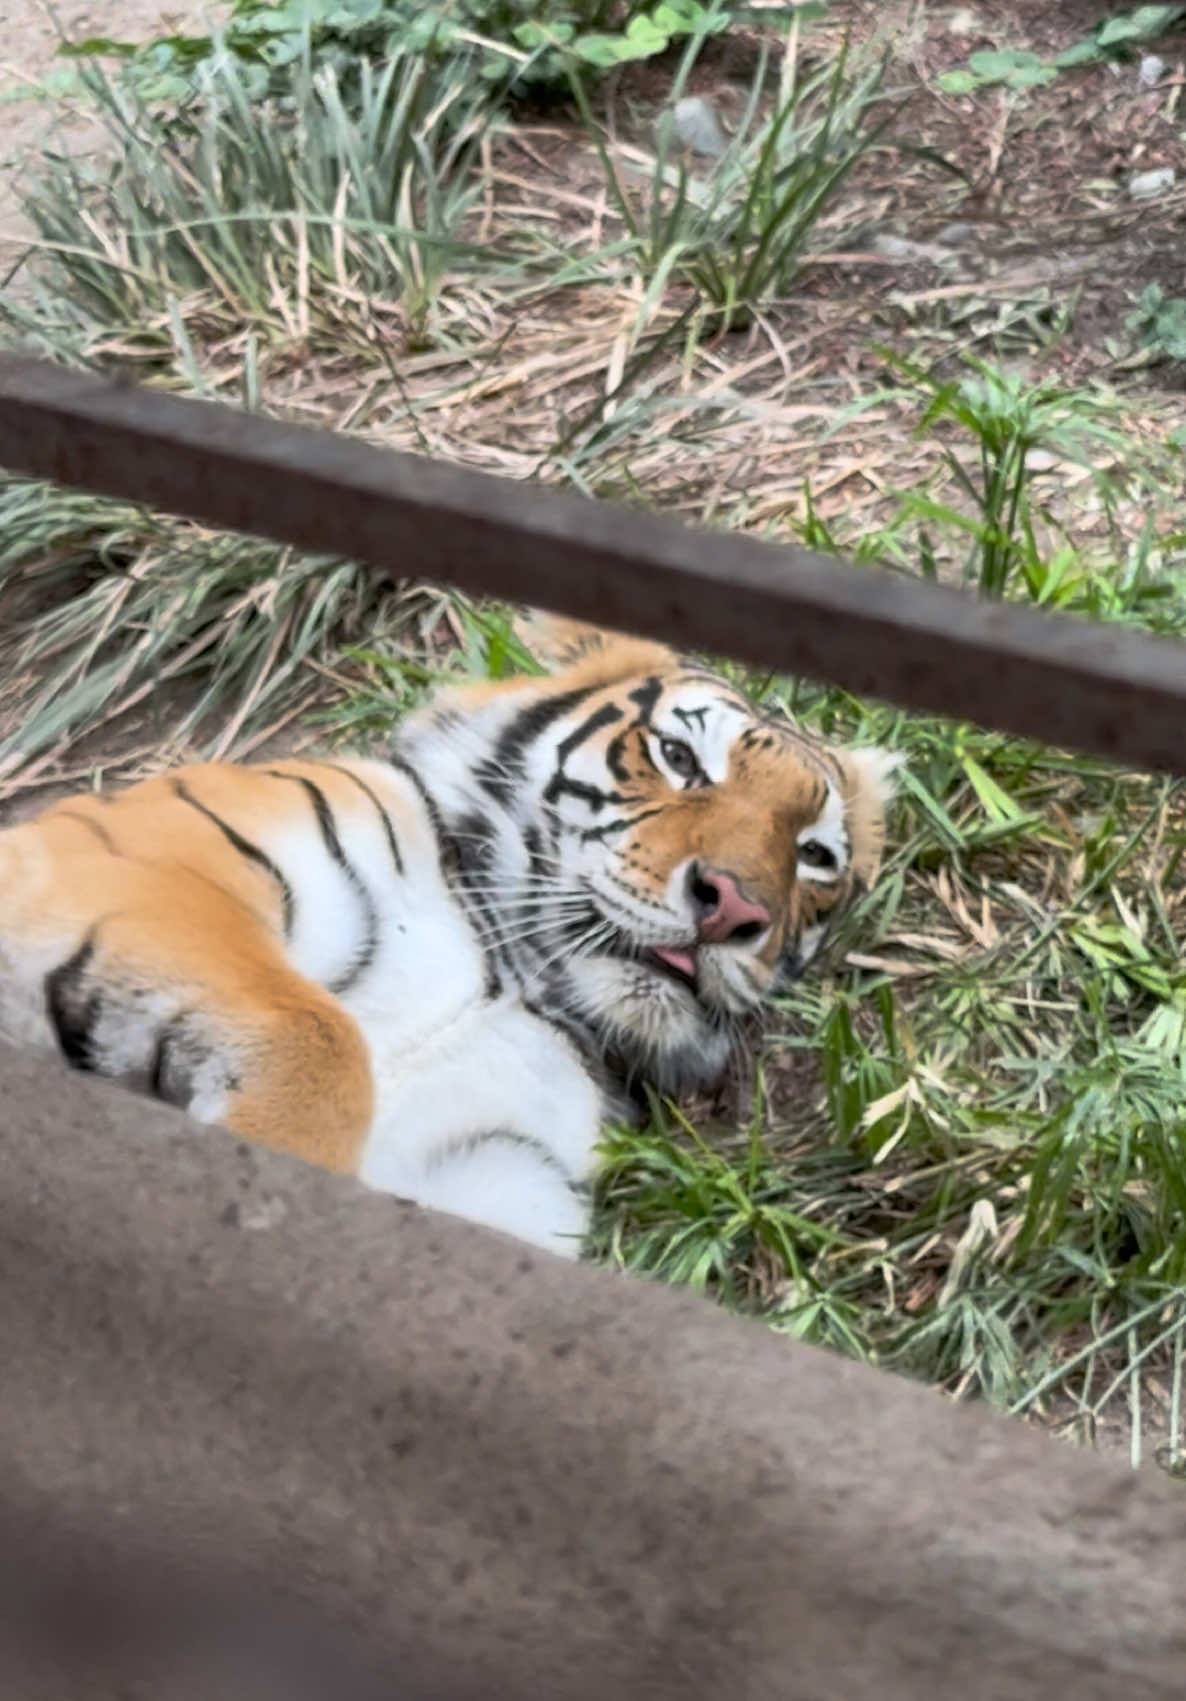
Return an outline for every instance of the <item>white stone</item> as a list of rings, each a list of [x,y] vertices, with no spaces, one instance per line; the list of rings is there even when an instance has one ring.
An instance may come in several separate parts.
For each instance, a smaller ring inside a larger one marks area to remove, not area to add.
[[[1159,167],[1135,174],[1130,178],[1128,186],[1129,193],[1133,199],[1153,198],[1172,189],[1175,185],[1176,175],[1173,167]]]
[[[683,144],[694,152],[718,159],[727,149],[728,139],[721,125],[715,108],[709,99],[699,96],[688,96],[676,103],[673,114],[676,133]]]

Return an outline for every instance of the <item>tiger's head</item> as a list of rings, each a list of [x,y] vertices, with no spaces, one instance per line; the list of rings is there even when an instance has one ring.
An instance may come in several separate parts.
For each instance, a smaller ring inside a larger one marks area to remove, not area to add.
[[[561,621],[533,621],[524,636],[551,673],[451,690],[407,723],[399,745],[431,787],[468,891],[491,939],[541,1006],[574,1026],[625,1069],[672,1091],[715,1082],[727,1064],[732,1032],[764,999],[797,978],[818,951],[830,925],[878,873],[896,757],[878,749],[836,749],[754,706],[729,684],[662,646]]]

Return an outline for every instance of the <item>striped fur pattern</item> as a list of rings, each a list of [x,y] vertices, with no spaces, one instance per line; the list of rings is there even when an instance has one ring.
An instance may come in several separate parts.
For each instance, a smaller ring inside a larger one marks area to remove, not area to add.
[[[249,1138],[573,1256],[580,1249],[600,1122],[626,1111],[631,1089],[646,1080],[673,1091],[719,1078],[738,1025],[813,958],[833,917],[878,872],[893,759],[878,751],[836,751],[755,710],[724,682],[655,645],[552,622],[534,635],[553,672],[453,690],[404,723],[388,759],[189,766],[111,794],[76,795],[0,835],[0,1035],[21,1045],[55,1049],[74,1066],[122,1081]]]

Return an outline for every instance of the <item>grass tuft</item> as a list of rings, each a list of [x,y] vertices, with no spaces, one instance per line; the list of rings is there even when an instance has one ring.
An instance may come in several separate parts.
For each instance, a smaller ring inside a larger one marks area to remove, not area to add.
[[[443,278],[474,253],[459,235],[482,187],[480,154],[497,125],[487,93],[473,87],[465,59],[431,60],[409,50],[396,50],[381,65],[362,60],[347,71],[315,57],[309,36],[290,66],[285,93],[261,101],[244,60],[221,52],[199,65],[191,99],[170,110],[141,98],[127,78],[110,78],[95,64],[80,73],[97,119],[117,146],[117,165],[89,165],[66,152],[50,154],[24,194],[24,209],[38,233],[38,255],[52,262],[52,286],[99,326],[140,327],[144,352],[169,348],[179,318],[206,343],[246,325],[289,343],[306,344],[338,336],[341,320],[363,320],[371,302],[397,303],[406,340],[416,345],[428,340]]]
[[[423,597],[376,582],[374,574],[347,561],[298,555],[290,550],[163,519],[131,506],[16,478],[0,480],[0,604],[5,616],[0,652],[6,685],[0,700],[0,787],[28,781],[65,755],[84,732],[89,736],[136,712],[162,746],[162,756],[199,749],[208,756],[241,755],[324,696],[323,668],[353,639],[397,641],[401,630],[423,628]]]
[[[772,107],[767,97],[769,61],[763,52],[752,78],[745,107],[720,156],[699,176],[690,170],[674,113],[705,43],[703,32],[692,38],[673,81],[667,106],[657,121],[655,153],[611,151],[579,79],[572,84],[582,119],[596,146],[610,198],[624,226],[644,287],[654,289],[679,279],[707,309],[706,330],[741,330],[751,323],[752,312],[788,290],[806,254],[825,245],[824,227],[852,170],[887,138],[895,113],[879,115],[888,60],[884,57],[853,72],[847,37],[833,63],[805,73],[800,60],[800,24],[791,24]]]

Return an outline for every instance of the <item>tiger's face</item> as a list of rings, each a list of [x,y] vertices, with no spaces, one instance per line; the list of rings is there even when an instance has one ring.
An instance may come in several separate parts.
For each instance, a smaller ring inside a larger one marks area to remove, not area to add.
[[[727,1062],[732,1031],[770,995],[798,977],[820,948],[830,924],[878,872],[895,758],[876,750],[836,750],[754,707],[727,683],[659,646],[553,623],[544,642],[558,670],[549,677],[457,692],[429,716],[460,754],[441,769],[460,860],[492,934],[534,977],[538,996],[596,1038],[600,1047],[671,1090],[716,1080]]]

